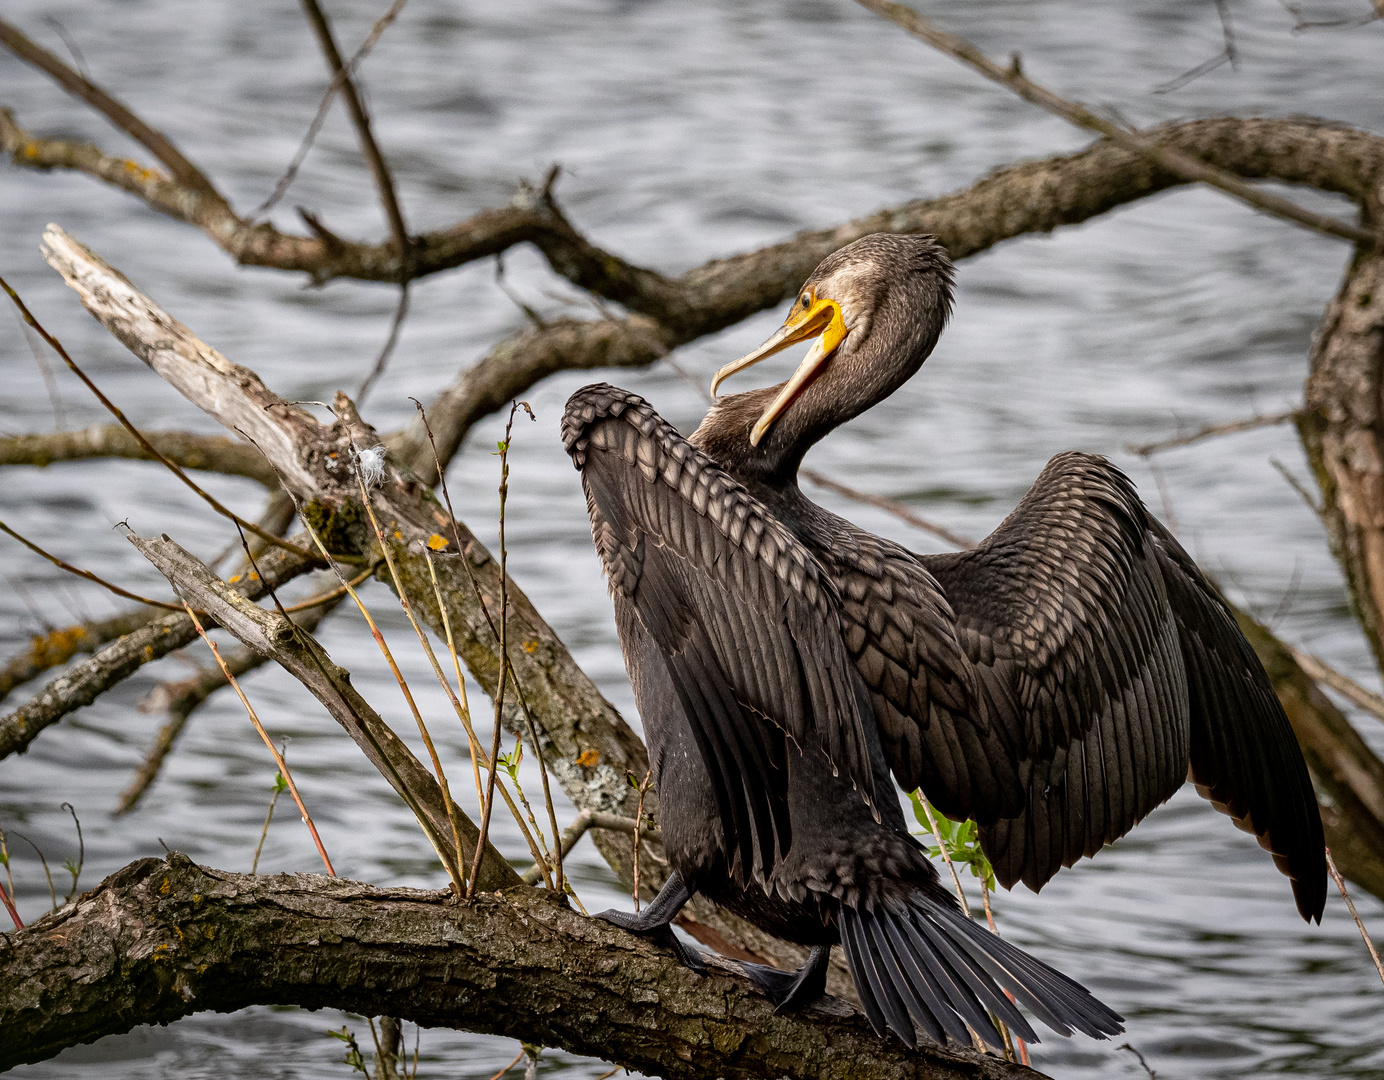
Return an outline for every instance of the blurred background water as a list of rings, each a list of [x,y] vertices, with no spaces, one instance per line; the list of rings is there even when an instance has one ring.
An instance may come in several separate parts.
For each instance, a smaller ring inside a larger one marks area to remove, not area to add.
[[[578,227],[632,260],[670,273],[909,199],[961,188],[1000,164],[1079,148],[1088,140],[843,0],[520,2],[412,0],[365,65],[363,83],[413,231],[437,228],[506,201],[518,179],[563,164],[559,195]],[[1349,254],[1341,243],[1265,218],[1210,192],[1182,190],[1056,235],[1011,242],[961,265],[956,318],[935,355],[908,387],[816,448],[808,464],[859,488],[895,496],[960,532],[982,536],[1008,512],[1051,454],[1074,447],[1111,456],[1236,599],[1369,685],[1379,684],[1316,519],[1271,464],[1307,475],[1291,428],[1263,429],[1159,456],[1163,487],[1126,445],[1297,403],[1311,335]],[[1384,1075],[1381,986],[1335,893],[1320,928],[1299,921],[1287,886],[1258,847],[1187,789],[1118,844],[1057,878],[1039,897],[1022,890],[997,898],[1003,932],[1088,986],[1130,1019],[1128,1038],[1165,1080],[1274,1074],[1340,1078]],[[215,428],[97,326],[36,253],[43,224],[54,220],[109,259],[168,310],[286,397],[315,400],[358,385],[387,333],[395,292],[345,281],[318,290],[283,272],[237,269],[206,237],[82,176],[0,167],[0,270],[116,401],[144,428]],[[1381,26],[1294,36],[1292,16],[1273,0],[1231,0],[1241,59],[1165,96],[1150,91],[1221,50],[1221,23],[1208,0],[976,0],[923,9],[997,57],[1019,49],[1031,76],[1076,99],[1114,107],[1137,125],[1192,116],[1313,114],[1378,129]],[[221,694],[196,714],[151,794],[128,818],[108,816],[163,718],[138,709],[153,688],[210,661],[200,645],[144,671],[0,765],[0,826],[10,831],[19,907],[29,919],[46,909],[49,889],[22,832],[57,865],[77,852],[66,801],[82,816],[86,885],[165,844],[209,865],[248,871],[275,769],[233,697]],[[179,144],[243,211],[268,195],[314,111],[327,77],[297,4],[219,0],[8,0],[5,16],[61,55],[60,21],[92,76]],[[517,427],[508,520],[511,572],[611,700],[637,723],[577,481],[556,435],[562,401],[589,373],[549,379],[528,395],[539,421]],[[129,587],[159,594],[161,582],[111,525],[123,519],[210,556],[231,538],[222,522],[153,464],[97,461],[0,473],[0,515],[42,545]],[[265,669],[246,681],[249,694],[287,754],[340,873],[379,884],[441,885],[443,878],[406,810],[317,704],[281,671]],[[259,1008],[111,1037],[15,1072],[16,1077],[343,1077],[338,1014]],[[391,369],[364,411],[382,431],[402,424],[459,371],[524,322],[487,261],[420,281]],[[386,235],[351,129],[337,109],[274,221],[292,230],[301,204],[346,236]],[[0,569],[0,655],[14,654],[43,626],[110,614],[120,603],[5,541]],[[0,313],[0,431],[9,434],[106,422],[98,405],[61,370],[56,411],[18,321]],[[0,98],[27,128],[133,152],[118,135],[36,72],[1,54]],[[498,418],[478,426],[449,472],[459,514],[489,543],[495,534]],[[343,607],[320,631],[327,648],[402,733],[408,714],[361,621]],[[519,1049],[508,1040],[431,1029],[421,1034],[421,1076],[488,1077]],[[1062,1079],[1144,1075],[1133,1056],[1105,1042],[1052,1039],[1034,1050],[1035,1065]],[[509,286],[543,313],[595,311],[527,249],[507,256]],[[665,365],[613,374],[689,431],[705,409],[698,394]],[[763,338],[782,313],[768,313],[677,353],[698,380]],[[429,716],[448,711],[387,592],[369,590]],[[270,830],[261,870],[315,870],[320,864],[294,812],[283,810]],[[588,909],[629,902],[586,842],[570,863]],[[937,543],[881,512],[816,492],[827,506],[922,551]],[[339,41],[353,49],[385,7],[383,0],[332,0]],[[253,483],[209,476],[207,487],[248,517],[263,498]],[[549,1050],[540,1069],[596,1078],[607,1066]],[[1358,15],[1367,5],[1343,0],[1304,7],[1315,20]],[[465,742],[442,720],[434,727],[461,774]],[[1361,915],[1381,932],[1384,904],[1361,894]],[[1358,717],[1361,734],[1384,751],[1384,724]],[[519,855],[520,837],[497,815],[500,847]],[[1346,213],[1343,202],[1299,193],[1310,206]]]

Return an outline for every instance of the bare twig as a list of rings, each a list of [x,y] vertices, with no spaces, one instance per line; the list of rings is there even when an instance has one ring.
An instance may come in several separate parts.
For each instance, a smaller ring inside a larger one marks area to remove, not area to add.
[[[401,605],[440,681],[450,695],[450,689],[426,634],[416,619],[411,602],[399,576],[388,542],[375,514],[363,472],[357,464],[357,479],[362,501],[394,583]],[[394,664],[392,656],[386,651],[391,667],[395,671],[432,763],[436,779],[441,790],[448,817],[452,823],[457,862],[464,865],[463,832],[442,763],[430,734],[411,693]],[[481,855],[478,851],[476,858],[478,864]],[[376,638],[383,646],[383,637]]]
[[[642,781],[636,784],[631,775],[630,780],[637,789],[639,795],[633,834],[633,882],[632,895],[636,913],[640,910],[640,894],[639,849],[641,838],[640,834],[644,811],[644,802],[652,781],[652,768],[646,774]]]
[[[1237,433],[1296,421],[1300,414],[1300,410],[1289,411],[1263,416],[1256,416],[1225,423],[1205,426],[1189,434],[1145,444],[1125,444],[1125,450],[1130,453],[1146,457],[1165,450],[1190,445],[1208,438]]]
[[[410,284],[406,281],[401,285],[399,298],[386,340],[370,371],[357,390],[356,399],[359,404],[363,404],[374,383],[381,377],[394,350],[409,308],[410,292]]]
[[[271,799],[258,843],[256,847],[250,872],[252,875],[256,874],[258,865],[267,836],[268,829],[271,823],[279,796],[287,786],[282,774],[276,772]],[[284,747],[280,746],[280,753],[282,757]]]
[[[96,583],[114,594],[152,607],[170,611],[182,611],[184,606],[141,596],[109,582],[95,574],[72,565],[57,557],[13,530],[0,520],[0,531],[6,534],[59,568],[74,575]]]
[[[1322,518],[1325,512],[1323,507],[1315,499],[1309,490],[1291,471],[1282,461],[1276,458],[1270,458],[1270,464],[1284,479],[1305,504],[1318,518]]]
[[[26,465],[43,467],[55,462],[84,460],[96,458],[122,458],[136,460],[157,460],[118,423],[93,425],[81,430],[0,437],[0,465]],[[224,437],[180,431],[149,431],[142,433],[160,454],[184,468],[247,477],[275,489],[278,482],[261,455],[250,446]]]
[[[2,884],[0,886],[0,901],[4,905],[14,924],[17,929],[22,929],[24,925],[14,904],[9,893]]]
[[[1336,867],[1329,848],[1326,851],[1326,858],[1329,871],[1349,909],[1351,915],[1368,950],[1372,960],[1382,982],[1384,982],[1384,965],[1360,918],[1353,902],[1348,893],[1344,879]]]
[[[223,659],[217,645],[206,633],[192,608],[185,604],[186,611],[198,633],[211,650],[227,681],[235,691],[256,730],[270,751],[306,826],[311,834],[328,875],[335,877],[335,871],[315,825],[298,791],[286,762],[268,734],[232,672]]]
[[[500,668],[494,702],[493,731],[486,791],[475,865],[479,866],[479,852],[486,839],[493,810],[494,792],[502,728],[501,721],[506,686],[512,673],[508,667],[507,646],[508,604],[507,549],[505,537],[505,511],[508,492],[508,453],[514,417],[519,404],[513,401],[507,421],[504,438],[499,445],[501,476],[499,487],[500,613],[498,632]],[[468,884],[466,894],[468,899],[473,898],[479,873]]]
[[[522,1046],[520,1050],[510,1062],[490,1078],[490,1080],[499,1080],[510,1070],[515,1067],[524,1056],[525,1052]]]
[[[1017,66],[1005,67],[995,63],[964,38],[940,31],[910,7],[887,0],[858,0],[862,5],[903,28],[907,32],[974,69],[991,80],[1009,88],[1020,97],[1084,129],[1094,131],[1128,149],[1139,152],[1160,166],[1193,181],[1210,185],[1263,212],[1366,247],[1373,247],[1378,239],[1375,233],[1308,210],[1286,199],[1256,189],[1232,173],[1168,147],[1142,133],[1126,129],[1079,104],[1068,101],[1026,78]]]
[[[1239,54],[1235,39],[1232,18],[1227,0],[1214,0],[1221,24],[1223,39],[1223,47],[1220,53],[1177,77],[1154,88],[1152,92],[1156,94],[1165,94],[1180,88],[1227,63],[1237,72],[1239,68]]]
[[[1137,1058],[1141,1066],[1150,1080],[1157,1080],[1157,1073],[1149,1066],[1142,1053],[1131,1044],[1126,1043],[1121,1045],[1118,1049],[1130,1051]]]
[[[251,220],[261,217],[280,201],[293,182],[324,123],[332,102],[348,76],[353,75],[361,63],[402,10],[407,0],[395,0],[374,26],[348,62],[334,74],[322,97],[315,115],[289,165],[276,184],[272,193],[251,215]]]
[[[964,913],[969,918],[971,914],[970,907],[946,844],[941,834],[933,811],[925,795],[919,791],[919,802],[924,809],[933,836],[937,839],[939,849],[951,874],[957,895]]]
[[[85,855],[84,838],[80,820],[73,805],[69,802],[63,802],[60,807],[68,811],[73,820],[79,844],[79,851],[77,860],[75,864],[65,860],[65,865],[72,877],[72,887],[64,898],[64,904],[70,903],[77,890],[81,872],[84,866]]]
[[[224,201],[204,174],[182,155],[167,138],[153,129],[105,91],[69,67],[51,53],[34,43],[10,23],[0,20],[0,43],[20,58],[44,71],[70,92],[84,100],[151,153],[164,165],[181,184],[223,203]]]

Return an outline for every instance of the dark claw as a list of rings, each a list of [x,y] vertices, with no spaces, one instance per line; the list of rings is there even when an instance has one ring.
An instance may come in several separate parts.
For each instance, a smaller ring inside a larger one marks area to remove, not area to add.
[[[698,950],[685,944],[674,934],[669,923],[650,920],[647,916],[647,911],[636,914],[612,909],[598,913],[594,916],[635,934],[646,937],[654,944],[670,948],[681,964],[698,974],[705,974],[705,965]]]

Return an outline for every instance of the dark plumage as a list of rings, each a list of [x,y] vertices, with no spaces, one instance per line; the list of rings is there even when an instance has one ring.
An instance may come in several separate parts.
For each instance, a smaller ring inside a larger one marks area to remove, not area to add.
[[[698,956],[675,942],[667,925],[690,895],[700,891],[773,934],[814,948],[801,972],[752,971],[780,1007],[821,994],[830,945],[842,943],[864,1008],[878,1031],[966,1040],[967,1023],[995,1045],[989,1010],[1031,1041],[1035,1035],[1001,988],[1056,1031],[1104,1037],[1122,1030],[1118,1017],[1080,986],[966,919],[907,829],[889,775],[922,792],[951,818],[974,818],[1000,881],[1041,888],[1059,869],[1122,835],[1187,779],[1258,838],[1292,882],[1300,913],[1319,920],[1325,898],[1323,839],[1315,798],[1293,735],[1263,671],[1220,598],[1171,535],[1145,509],[1127,478],[1102,458],[1072,452],[1054,457],[1018,508],[981,546],[954,555],[918,556],[815,506],[798,491],[796,470],[811,444],[899,388],[929,356],[951,310],[951,262],[931,238],[872,235],[826,258],[805,284],[783,328],[759,350],[722,370],[714,383],[797,340],[818,339],[790,382],[721,399],[686,440],[637,396],[600,383],[578,391],[568,403],[562,434],[584,483],[595,543],[609,579],[625,659],[650,745],[672,877],[644,914],[605,916],[670,943],[694,967]]]

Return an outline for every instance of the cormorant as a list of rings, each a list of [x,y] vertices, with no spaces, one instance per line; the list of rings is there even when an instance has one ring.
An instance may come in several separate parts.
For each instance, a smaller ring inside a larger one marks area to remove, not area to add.
[[[953,264],[933,237],[872,234],[826,257],[802,287],[783,326],[759,349],[719,370],[712,385],[795,342],[817,339],[787,383],[718,399],[694,434],[685,439],[638,396],[602,383],[580,389],[568,402],[561,431],[584,485],[595,544],[607,574],[626,664],[649,743],[671,876],[643,914],[608,912],[603,917],[669,944],[693,967],[700,958],[674,939],[668,923],[698,891],[770,933],[813,949],[799,973],[753,966],[750,973],[780,1007],[799,1006],[823,992],[830,946],[840,942],[869,1021],[914,1045],[917,1032],[969,1042],[965,1024],[998,1046],[990,1011],[1031,1042],[1036,1035],[1002,990],[1059,1033],[1106,1037],[1122,1030],[1121,1018],[1073,981],[967,919],[906,827],[889,773],[955,819],[974,818],[999,881],[1038,889],[1058,871],[1119,837],[1187,780],[1258,839],[1291,881],[1300,914],[1320,920],[1326,889],[1323,832],[1312,787],[1291,729],[1265,673],[1222,600],[1171,534],[1146,510],[1126,476],[1104,458],[1075,452],[1054,457],[1015,511],[978,547],[954,554],[916,555],[816,506],[800,493],[796,474],[805,452],[828,432],[889,396],[922,366],[951,314]]]

